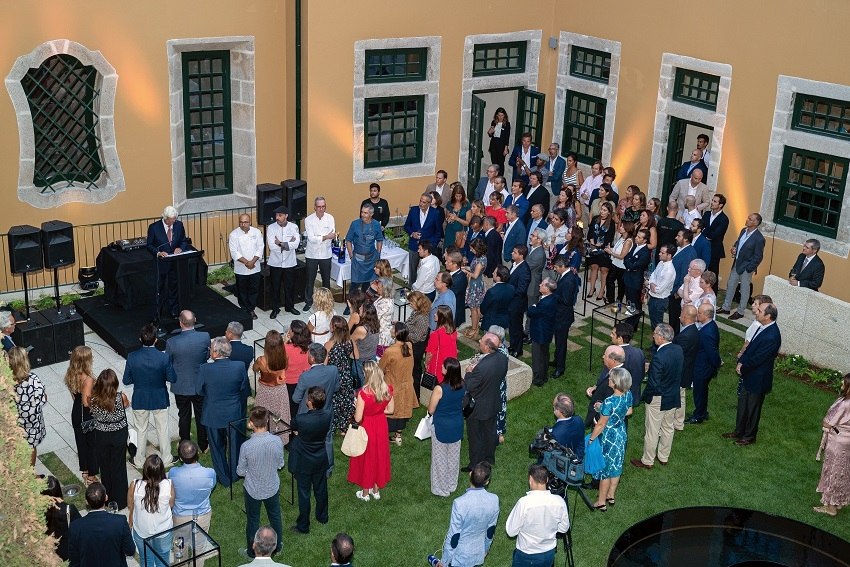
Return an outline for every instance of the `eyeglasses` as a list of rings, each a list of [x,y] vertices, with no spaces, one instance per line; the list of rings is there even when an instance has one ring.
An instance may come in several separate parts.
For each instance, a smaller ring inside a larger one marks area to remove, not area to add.
[[[315,205],[315,208],[318,209],[325,209],[328,207],[325,205]]]

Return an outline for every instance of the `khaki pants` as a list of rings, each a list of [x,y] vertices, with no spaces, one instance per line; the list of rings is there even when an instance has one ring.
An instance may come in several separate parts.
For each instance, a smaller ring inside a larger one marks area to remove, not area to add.
[[[675,431],[673,425],[675,409],[671,409],[664,411],[660,410],[661,396],[654,396],[650,403],[646,405],[644,450],[641,460],[645,465],[652,466],[657,456],[658,460],[665,463],[668,461]]]
[[[158,447],[162,461],[168,467],[172,462],[171,443],[168,428],[168,408],[156,410],[140,410],[134,409],[132,413],[138,435],[138,453],[136,457],[136,463],[143,463],[147,455],[147,433],[149,424],[151,421],[157,431]]]
[[[675,410],[674,415],[674,421],[673,425],[675,430],[680,431],[684,429],[684,423],[686,415],[686,396],[687,388],[680,388],[680,407]]]

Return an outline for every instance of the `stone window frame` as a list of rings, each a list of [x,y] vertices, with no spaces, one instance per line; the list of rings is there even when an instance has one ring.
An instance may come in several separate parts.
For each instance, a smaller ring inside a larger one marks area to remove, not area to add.
[[[18,57],[5,79],[6,88],[12,101],[17,121],[20,147],[19,170],[17,189],[18,199],[36,208],[47,209],[75,202],[94,204],[107,202],[125,189],[125,181],[118,154],[114,125],[114,108],[118,77],[116,70],[106,59],[100,51],[93,51],[81,44],[68,39],[57,39],[42,43],[29,53]],[[96,189],[92,190],[89,183],[74,182],[49,193],[44,193],[34,185],[35,157],[35,134],[29,103],[21,81],[30,69],[40,67],[44,61],[53,56],[66,54],[74,57],[84,65],[97,69],[100,94],[95,112],[98,116],[101,147],[101,158],[104,171],[95,185]]]
[[[727,116],[732,74],[732,66],[728,64],[708,61],[671,53],[663,53],[661,62],[652,148],[648,183],[649,197],[661,197],[667,155],[670,121],[671,117],[707,125],[714,128],[710,145],[711,157],[707,180],[703,181],[712,190],[716,190],[722,154],[723,139]],[[675,100],[673,94],[676,84],[676,68],[683,68],[720,77],[716,109],[712,110]]]
[[[172,168],[172,196],[174,205],[182,214],[253,206],[256,202],[256,178],[255,63],[255,36],[224,36],[220,37],[174,39],[166,42],[169,77],[170,129]],[[231,115],[233,193],[228,195],[216,195],[188,198],[188,189],[186,185],[186,165],[183,97],[182,54],[189,51],[230,51]]]
[[[780,75],[777,81],[776,101],[766,164],[760,212],[763,218],[761,230],[779,240],[798,245],[812,236],[810,232],[775,222],[776,204],[782,172],[782,166],[785,147],[789,146],[838,157],[850,155],[850,140],[793,128],[795,94],[800,93],[850,102],[850,86],[811,80],[797,77]],[[850,256],[850,203],[843,201],[836,239],[817,235],[822,251],[844,258]],[[849,194],[850,175],[844,189],[845,196]]]
[[[553,140],[560,145],[562,156],[567,150],[563,145],[566,114],[567,91],[572,91],[607,100],[602,154],[602,161],[605,165],[611,163],[621,58],[621,42],[569,32],[561,31],[559,35],[559,52],[555,96],[555,103],[553,121]],[[611,57],[608,82],[606,83],[570,74],[572,45],[580,47],[609,53]]]
[[[540,61],[542,30],[528,30],[509,33],[469,35],[464,39],[462,86],[460,116],[460,143],[458,161],[458,178],[461,184],[467,186],[469,143],[469,134],[472,106],[472,95],[474,91],[496,89],[505,90],[513,88],[526,88],[537,91]],[[482,76],[473,77],[474,57],[475,44],[498,43],[509,43],[518,41],[526,41],[526,51],[525,72]],[[475,188],[467,188],[468,193]]]
[[[362,40],[354,42],[354,60],[352,140],[353,183],[368,183],[433,175],[436,165],[437,130],[439,111],[439,89],[441,46],[442,37],[436,36],[411,37]],[[365,114],[366,100],[372,98],[403,97],[408,96],[424,96],[422,144],[422,161],[417,163],[370,167],[365,167]],[[367,50],[408,49],[406,48],[427,48],[425,80],[379,83],[367,83],[365,79],[365,58]]]

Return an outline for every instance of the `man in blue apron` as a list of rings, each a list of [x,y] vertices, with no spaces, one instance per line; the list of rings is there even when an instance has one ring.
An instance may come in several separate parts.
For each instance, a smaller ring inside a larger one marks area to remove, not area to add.
[[[380,257],[384,236],[381,224],[373,219],[374,209],[370,203],[363,203],[360,210],[360,219],[352,221],[346,237],[346,246],[351,262],[351,275],[350,286],[351,290],[359,288],[365,290],[376,276],[374,270],[375,264]]]

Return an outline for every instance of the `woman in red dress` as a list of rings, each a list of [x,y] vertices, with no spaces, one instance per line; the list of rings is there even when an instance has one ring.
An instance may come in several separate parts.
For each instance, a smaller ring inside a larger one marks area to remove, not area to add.
[[[351,458],[347,480],[361,487],[356,493],[357,498],[367,502],[371,499],[380,500],[381,496],[379,490],[387,484],[391,477],[389,438],[387,415],[394,413],[393,389],[385,382],[383,373],[376,362],[367,360],[364,364],[365,383],[356,398],[355,421],[366,430],[368,440],[365,452],[361,456]]]
[[[425,352],[425,371],[436,376],[438,383],[442,383],[444,379],[442,369],[444,360],[448,358],[457,358],[458,354],[457,345],[457,333],[454,325],[452,309],[445,305],[437,306],[437,311],[435,315],[437,327],[429,336]]]

